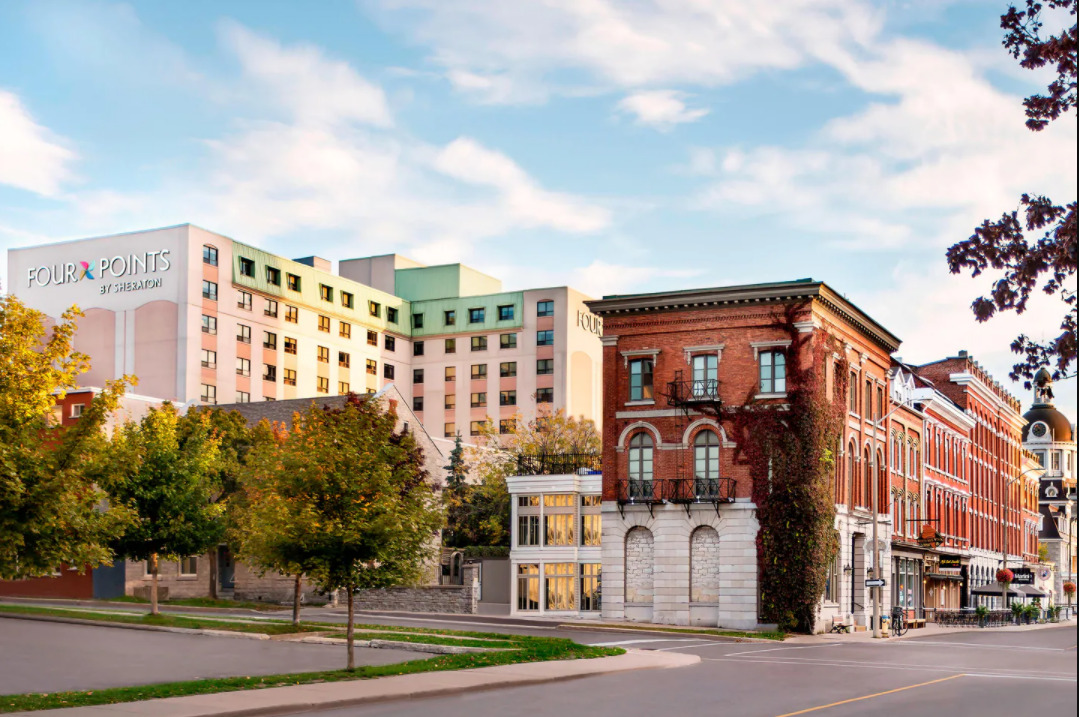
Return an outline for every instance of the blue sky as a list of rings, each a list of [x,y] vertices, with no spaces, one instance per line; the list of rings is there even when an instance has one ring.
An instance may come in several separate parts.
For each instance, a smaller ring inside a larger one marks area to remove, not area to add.
[[[1048,336],[1059,321],[1057,303],[1039,300],[1026,316],[976,325],[966,307],[986,283],[946,274],[943,251],[987,217],[1012,209],[1023,190],[1071,200],[1076,192],[1076,126],[1074,114],[1037,136],[1024,129],[1021,100],[1045,79],[1019,69],[1000,46],[999,3],[980,1],[739,0],[491,0],[355,0],[140,3],[9,0],[0,5],[0,248],[190,222],[291,257],[315,253],[333,259],[396,251],[425,262],[462,261],[503,278],[508,288],[569,284],[594,295],[811,277],[826,280],[904,339],[902,358],[921,362],[967,348],[1003,380],[1011,362],[1006,343],[1019,331]]]

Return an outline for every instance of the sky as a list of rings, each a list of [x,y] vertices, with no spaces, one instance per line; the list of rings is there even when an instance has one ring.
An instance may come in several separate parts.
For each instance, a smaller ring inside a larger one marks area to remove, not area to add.
[[[182,3],[38,0],[0,2],[0,277],[6,277],[6,249],[189,222],[285,256],[319,255],[332,260],[396,252],[426,263],[463,262],[503,279],[507,290],[567,284],[594,296],[806,278],[824,280],[902,339],[902,360],[919,364],[967,349],[1027,405],[1030,393],[1007,379],[1010,340],[1023,331],[1038,339],[1054,336],[1063,312],[1059,300],[1039,297],[1025,314],[976,324],[968,306],[992,281],[948,274],[944,252],[986,218],[1014,210],[1023,191],[1072,202],[1076,194],[1077,125],[1074,112],[1039,134],[1025,129],[1021,99],[1046,85],[1046,75],[1022,70],[1001,46],[999,17],[1006,4],[984,0],[770,0],[319,0],[186,0]],[[1058,405],[1075,417],[1075,379],[1057,387]]]

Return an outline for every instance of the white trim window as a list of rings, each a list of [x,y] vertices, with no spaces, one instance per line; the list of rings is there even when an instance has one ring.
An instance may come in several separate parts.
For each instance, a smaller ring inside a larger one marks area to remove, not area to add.
[[[718,356],[714,354],[701,354],[692,357],[692,393],[694,398],[711,397],[716,395],[718,379]]]
[[[517,611],[540,611],[540,593],[539,564],[530,563],[517,565]]]
[[[765,394],[786,394],[786,356],[783,351],[775,350],[773,351],[759,351],[759,360],[760,393]]]
[[[653,381],[654,361],[651,357],[629,360],[629,401],[649,401],[654,400]]]
[[[629,497],[650,497],[653,478],[653,463],[654,443],[651,435],[645,432],[639,432],[632,437],[629,444],[628,461]]]

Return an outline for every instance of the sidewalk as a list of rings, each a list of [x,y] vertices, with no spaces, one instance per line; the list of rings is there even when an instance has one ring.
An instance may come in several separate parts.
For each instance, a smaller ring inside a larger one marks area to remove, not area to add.
[[[1022,625],[1013,625],[1002,627],[987,628],[965,627],[943,628],[931,622],[922,628],[908,630],[902,637],[892,637],[884,638],[880,641],[898,641],[957,634],[982,634],[1000,632],[1023,632],[1060,627],[1076,626],[1074,619],[1053,623]],[[812,635],[793,635],[786,638],[785,643],[798,644],[824,644],[836,642],[853,643],[875,641],[870,630],[862,632],[848,633],[832,633]]]
[[[253,717],[257,715],[288,714],[320,709],[331,709],[392,700],[430,697],[543,683],[637,670],[674,668],[694,665],[700,662],[700,656],[673,652],[627,650],[625,655],[591,659],[517,664],[457,671],[430,672],[371,679],[230,692],[47,711],[49,715],[64,717]],[[41,712],[19,712],[12,715],[26,717],[40,717]]]

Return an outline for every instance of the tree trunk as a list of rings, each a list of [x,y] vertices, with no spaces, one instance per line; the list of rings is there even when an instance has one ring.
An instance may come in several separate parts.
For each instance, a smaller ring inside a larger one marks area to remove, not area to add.
[[[209,552],[209,598],[216,600],[218,597],[218,577],[217,558],[218,546],[212,546]]]
[[[354,658],[354,591],[351,584],[347,586],[347,608],[348,612],[347,627],[347,671],[353,671],[355,667]]]
[[[302,588],[302,575],[298,573],[295,577],[294,590],[294,595],[292,615],[292,624],[298,626],[300,622],[301,590]]]
[[[152,579],[150,595],[151,609],[151,615],[159,615],[158,598],[158,586],[159,562],[157,552],[151,555],[151,569]]]

